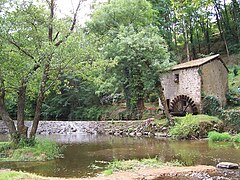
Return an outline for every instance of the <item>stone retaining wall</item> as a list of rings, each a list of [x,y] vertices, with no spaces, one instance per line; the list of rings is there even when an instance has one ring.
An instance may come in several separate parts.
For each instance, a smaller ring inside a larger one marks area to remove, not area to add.
[[[100,134],[104,134],[118,136],[149,136],[166,137],[167,135],[167,130],[169,130],[165,127],[159,126],[152,121],[40,121],[38,127],[37,134],[44,134],[42,135],[51,134],[72,134],[83,133]],[[3,121],[0,121],[0,134],[7,134],[8,130],[4,124]],[[27,120],[26,125],[26,126],[30,127],[32,122]]]

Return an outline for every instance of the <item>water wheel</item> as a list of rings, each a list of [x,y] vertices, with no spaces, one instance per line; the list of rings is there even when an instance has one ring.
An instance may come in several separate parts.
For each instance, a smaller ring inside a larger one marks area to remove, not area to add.
[[[190,114],[194,114],[194,115],[198,113],[197,108],[193,100],[189,97],[185,95],[180,95],[178,96],[171,101],[170,106],[170,112],[172,115],[179,116],[184,116],[188,113]]]

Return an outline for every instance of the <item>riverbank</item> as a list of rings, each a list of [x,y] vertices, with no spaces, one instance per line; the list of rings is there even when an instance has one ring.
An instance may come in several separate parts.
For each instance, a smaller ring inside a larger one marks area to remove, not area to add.
[[[149,118],[145,120],[127,121],[40,121],[37,132],[37,134],[43,135],[60,134],[62,135],[88,133],[86,134],[99,134],[119,136],[142,137],[157,137],[155,138],[170,137],[172,132],[169,133],[171,126],[169,126],[166,119],[159,119]],[[205,115],[189,116],[184,117],[175,117],[176,129],[172,133],[173,135],[188,139],[194,138],[203,138],[207,137],[207,132],[214,130],[223,130],[223,123],[218,118]],[[0,134],[7,134],[8,131],[2,120],[0,123]],[[31,127],[31,121],[27,121],[25,126]],[[191,126],[197,134],[192,134],[193,129],[192,131]],[[184,133],[179,130],[184,129]],[[187,126],[183,129],[182,126]],[[189,134],[185,134],[188,132],[189,130]]]
[[[172,178],[176,179],[176,177],[183,177],[187,178],[188,177],[194,179],[202,179],[202,178],[210,176],[209,174],[216,174],[218,171],[218,169],[212,166],[207,166],[199,165],[201,166],[179,167],[174,167],[152,168],[141,168],[137,170],[133,171],[131,171],[117,172],[111,175],[107,176],[105,176],[101,175],[96,177],[80,178],[69,178],[47,177],[43,177],[28,173],[19,172],[7,170],[0,170],[0,177],[6,178],[4,179],[7,180],[7,174],[12,174],[12,179],[19,179],[19,177],[23,180],[31,179],[34,180],[67,180],[65,179],[72,180],[132,180],[137,179],[154,180],[158,180],[166,178]]]

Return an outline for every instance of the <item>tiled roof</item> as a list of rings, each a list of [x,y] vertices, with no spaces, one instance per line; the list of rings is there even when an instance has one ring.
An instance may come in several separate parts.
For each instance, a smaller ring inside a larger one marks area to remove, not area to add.
[[[199,59],[189,61],[185,63],[183,63],[173,66],[171,70],[185,69],[188,68],[200,66],[210,61],[219,57],[219,54],[215,54],[217,55],[214,55],[207,57]],[[219,60],[221,60],[220,57]],[[224,62],[223,64],[225,65]]]

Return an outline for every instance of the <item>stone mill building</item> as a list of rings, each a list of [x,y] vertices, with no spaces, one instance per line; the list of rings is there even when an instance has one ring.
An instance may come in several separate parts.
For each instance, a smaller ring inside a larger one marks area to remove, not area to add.
[[[186,112],[196,114],[202,112],[202,101],[204,96],[208,95],[215,96],[219,101],[222,106],[226,106],[226,95],[228,88],[228,82],[227,80],[228,70],[225,64],[219,56],[219,54],[195,60],[173,66],[171,70],[161,76],[162,84],[164,91],[165,96],[170,112],[177,115],[186,114]]]

